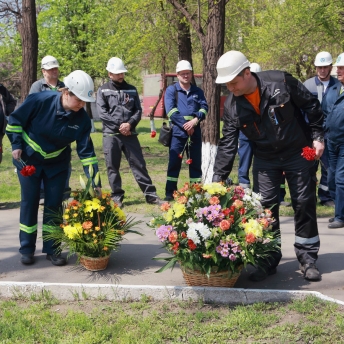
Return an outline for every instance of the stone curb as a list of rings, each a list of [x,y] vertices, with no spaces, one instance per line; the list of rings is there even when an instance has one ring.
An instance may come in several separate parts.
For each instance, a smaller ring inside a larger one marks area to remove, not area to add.
[[[154,301],[172,300],[189,301],[197,301],[201,300],[205,303],[233,305],[246,305],[261,302],[284,302],[303,299],[307,296],[312,295],[325,301],[333,302],[340,305],[344,305],[344,302],[339,300],[328,297],[319,292],[311,291],[268,290],[252,289],[228,288],[200,287],[165,286],[132,285],[96,284],[66,283],[24,282],[0,282],[0,298],[11,298],[9,299],[23,298],[44,297],[44,293],[49,292],[50,295],[60,300],[66,300],[70,301],[81,300],[107,300],[118,301],[139,300],[144,296]]]

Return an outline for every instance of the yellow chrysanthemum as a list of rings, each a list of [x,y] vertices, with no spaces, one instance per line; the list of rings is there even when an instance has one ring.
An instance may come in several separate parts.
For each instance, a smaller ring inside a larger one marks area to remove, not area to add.
[[[117,207],[115,208],[114,209],[114,210],[120,221],[126,221],[126,217],[125,214],[121,208]]]
[[[68,225],[63,228],[65,235],[70,239],[75,239],[79,238],[82,233],[82,225],[79,223],[77,223],[72,226],[73,225]]]
[[[69,219],[69,215],[67,214],[66,214],[62,217],[67,220]]]
[[[206,184],[202,186],[203,190],[207,191],[210,195],[220,194],[221,195],[225,195],[227,191],[227,190],[222,184],[213,182],[215,183]]]
[[[249,221],[243,224],[244,230],[246,234],[250,234],[250,233],[254,234],[255,237],[262,237],[263,235],[263,227],[258,221],[254,219],[250,219]]]
[[[173,209],[171,208],[164,214],[163,215],[163,216],[168,223],[170,223],[173,219]]]
[[[175,202],[177,203],[174,203],[172,208],[176,218],[179,218],[180,217],[185,213],[186,209],[184,204],[182,204]]]
[[[91,200],[87,200],[84,202],[85,206],[85,212],[92,212],[94,210],[100,211],[99,210],[101,206],[101,203],[99,199],[95,198],[93,198],[91,202]]]

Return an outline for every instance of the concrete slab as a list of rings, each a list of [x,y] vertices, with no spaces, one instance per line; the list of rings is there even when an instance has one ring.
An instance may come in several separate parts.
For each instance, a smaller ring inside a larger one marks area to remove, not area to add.
[[[187,287],[179,267],[159,274],[154,273],[164,264],[151,258],[167,254],[155,236],[154,231],[144,224],[151,219],[142,215],[130,214],[136,218],[145,221],[139,227],[144,236],[129,234],[123,242],[120,251],[112,253],[107,270],[100,272],[89,272],[79,265],[75,265],[76,258],[70,258],[68,265],[61,267],[53,266],[41,252],[42,241],[38,238],[35,265],[25,266],[20,263],[19,244],[18,235],[19,209],[4,210],[0,209],[0,296],[7,296],[14,293],[15,289],[28,292],[51,290],[59,297],[68,299],[82,293],[83,288],[95,298],[103,296],[97,294],[101,290],[107,297],[117,298],[112,295],[120,295],[120,298],[128,297],[136,299],[140,293],[157,299],[166,298],[196,299],[200,298],[213,302],[250,303],[259,301],[281,301],[311,294],[331,300],[336,299],[339,303],[344,302],[344,260],[343,245],[344,233],[343,229],[327,229],[328,218],[319,218],[318,221],[321,243],[319,259],[317,264],[322,274],[322,280],[318,282],[311,282],[304,280],[299,270],[293,247],[294,239],[293,218],[285,217],[281,219],[282,241],[282,249],[283,257],[276,275],[270,276],[262,282],[252,282],[248,280],[248,275],[252,270],[252,266],[243,271],[234,288],[230,289],[222,288],[193,288]],[[122,291],[116,294],[113,290]]]

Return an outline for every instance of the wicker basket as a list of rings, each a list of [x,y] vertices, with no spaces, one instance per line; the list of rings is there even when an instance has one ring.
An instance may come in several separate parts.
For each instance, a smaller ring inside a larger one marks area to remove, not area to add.
[[[240,266],[237,273],[232,273],[227,270],[218,272],[211,272],[209,278],[204,273],[203,275],[200,271],[188,269],[184,267],[181,267],[184,278],[188,286],[200,286],[219,287],[223,287],[232,288],[235,284],[239,277],[243,266]]]
[[[105,270],[107,267],[109,260],[110,256],[109,255],[105,257],[94,258],[92,257],[80,256],[80,264],[85,267],[85,269],[89,270],[90,271],[98,271]]]

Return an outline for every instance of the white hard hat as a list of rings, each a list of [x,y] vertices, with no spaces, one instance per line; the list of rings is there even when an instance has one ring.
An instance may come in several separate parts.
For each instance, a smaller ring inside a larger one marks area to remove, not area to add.
[[[71,73],[66,77],[64,79],[64,83],[67,88],[77,97],[82,100],[88,102],[95,102],[95,98],[93,97],[94,89],[94,84],[92,78],[88,74],[81,70],[76,70]]]
[[[184,70],[188,70],[192,71],[193,70],[191,64],[186,60],[182,60],[178,62],[176,66],[176,73],[177,73]]]
[[[232,50],[227,52],[221,56],[217,63],[216,67],[218,75],[215,82],[221,84],[226,83],[231,81],[244,69],[250,66],[250,63],[244,54],[240,53],[242,52]]]
[[[337,58],[335,63],[334,66],[344,66],[344,53],[341,53]]]
[[[48,55],[43,58],[41,62],[41,68],[47,70],[49,70],[53,68],[59,68],[59,65],[57,59],[55,57]]]
[[[110,58],[107,64],[106,70],[111,73],[116,74],[126,73],[127,71],[122,60],[120,58],[116,57],[111,57],[113,58]]]
[[[261,66],[257,63],[251,63],[250,66],[250,71],[255,73],[259,72],[263,71],[262,70]]]
[[[332,57],[330,53],[325,51],[322,51],[317,54],[315,58],[314,65],[318,67],[323,66],[329,66],[331,65],[333,61]]]

